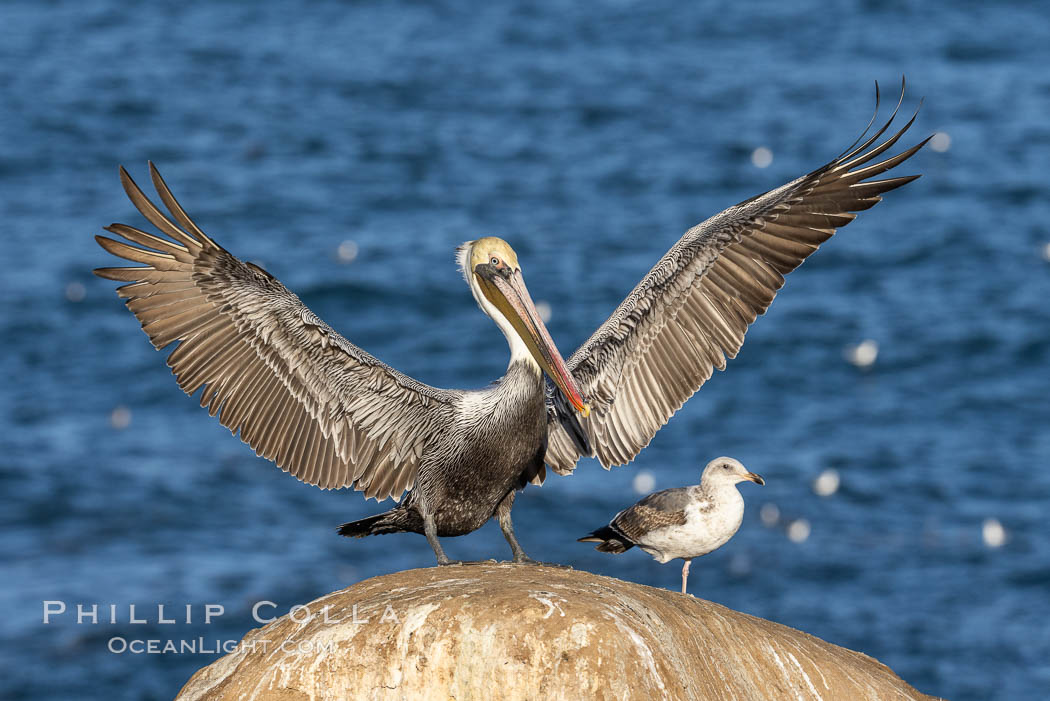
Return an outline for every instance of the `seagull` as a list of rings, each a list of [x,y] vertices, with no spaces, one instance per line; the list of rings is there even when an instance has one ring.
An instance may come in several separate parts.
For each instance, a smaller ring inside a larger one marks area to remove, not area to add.
[[[719,457],[709,462],[703,471],[699,485],[669,489],[653,493],[618,514],[606,525],[581,538],[577,542],[598,542],[597,551],[620,554],[636,545],[662,564],[676,558],[684,559],[682,571],[682,594],[686,593],[689,568],[692,559],[714,551],[729,541],[741,525],[744,509],[744,501],[736,486],[742,480],[764,485],[763,477],[747,470],[739,461],[729,457]]]

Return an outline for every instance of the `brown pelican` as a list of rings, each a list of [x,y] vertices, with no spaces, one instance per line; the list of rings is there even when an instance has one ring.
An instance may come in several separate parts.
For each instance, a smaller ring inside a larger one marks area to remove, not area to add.
[[[158,350],[179,342],[166,361],[186,394],[201,390],[200,405],[260,454],[303,481],[325,488],[351,487],[379,500],[412,491],[391,511],[341,526],[341,534],[355,536],[407,531],[425,534],[440,563],[448,562],[437,537],[471,533],[495,515],[517,561],[529,560],[514,537],[510,513],[516,489],[544,480],[547,465],[560,474],[570,473],[581,456],[596,456],[605,467],[628,463],[696,390],[739,349],[749,324],[769,306],[786,275],[859,212],[918,176],[870,180],[914,155],[925,141],[893,157],[868,165],[897,142],[916,117],[878,146],[893,117],[876,134],[824,166],[781,187],[730,208],[686,232],[567,363],[563,361],[530,299],[516,255],[506,242],[492,236],[465,243],[458,250],[458,263],[477,303],[507,336],[511,358],[505,377],[485,389],[465,391],[431,388],[389,367],[338,334],[264,269],[236,258],[210,238],[189,218],[151,163],[151,179],[170,217],[149,200],[121,167],[122,184],[133,204],[168,239],[119,223],[106,228],[134,245],[100,236],[95,238],[106,251],[141,265],[97,269],[98,276],[129,283],[117,289]],[[545,392],[544,373],[556,386]]]

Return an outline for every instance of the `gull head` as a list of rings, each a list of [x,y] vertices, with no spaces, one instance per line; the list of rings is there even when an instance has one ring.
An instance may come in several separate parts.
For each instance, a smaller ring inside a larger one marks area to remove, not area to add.
[[[734,485],[742,481],[751,481],[759,485],[765,485],[762,477],[748,470],[738,461],[732,458],[723,456],[709,462],[702,473],[701,486]]]

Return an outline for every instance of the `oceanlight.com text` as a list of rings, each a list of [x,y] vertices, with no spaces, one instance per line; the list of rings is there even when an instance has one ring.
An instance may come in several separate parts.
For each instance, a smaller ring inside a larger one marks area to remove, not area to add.
[[[246,641],[199,638],[187,640],[161,639],[129,639],[117,635],[107,642],[108,651],[115,654],[211,654],[240,652],[265,654],[276,650],[291,655],[327,653],[335,650],[334,641],[315,642],[308,640],[297,641],[287,640],[277,642],[263,639]]]

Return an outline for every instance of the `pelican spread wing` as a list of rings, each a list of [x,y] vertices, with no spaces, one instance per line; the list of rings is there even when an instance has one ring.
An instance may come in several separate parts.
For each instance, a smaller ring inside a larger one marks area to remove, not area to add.
[[[891,125],[896,109],[886,124],[868,139],[822,167],[783,186],[732,207],[688,230],[648,273],[602,326],[569,358],[567,365],[591,406],[591,415],[571,417],[555,402],[548,413],[550,430],[545,462],[561,475],[572,471],[582,454],[597,457],[605,468],[631,461],[696,390],[738,352],[749,325],[768,308],[785,277],[841,227],[881,200],[881,195],[916,179],[919,175],[869,180],[907,160],[926,144],[927,139],[895,156],[868,165],[895,144],[914,121],[915,116],[881,144],[873,146]],[[588,441],[578,435],[580,425]]]
[[[109,252],[143,266],[102,268],[95,271],[101,277],[130,283],[117,289],[158,350],[178,341],[167,361],[183,390],[190,395],[203,387],[200,404],[257,452],[301,480],[325,489],[351,486],[374,498],[397,497],[414,484],[423,450],[452,420],[454,393],[427,386],[387,366],[345,339],[310,311],[292,292],[260,267],[241,261],[206,236],[183,211],[152,164],[149,171],[159,195],[175,221],[160,211],[121,168],[123,187],[138,210],[170,240],[118,223],[106,228],[137,246],[100,236],[95,239]]]

